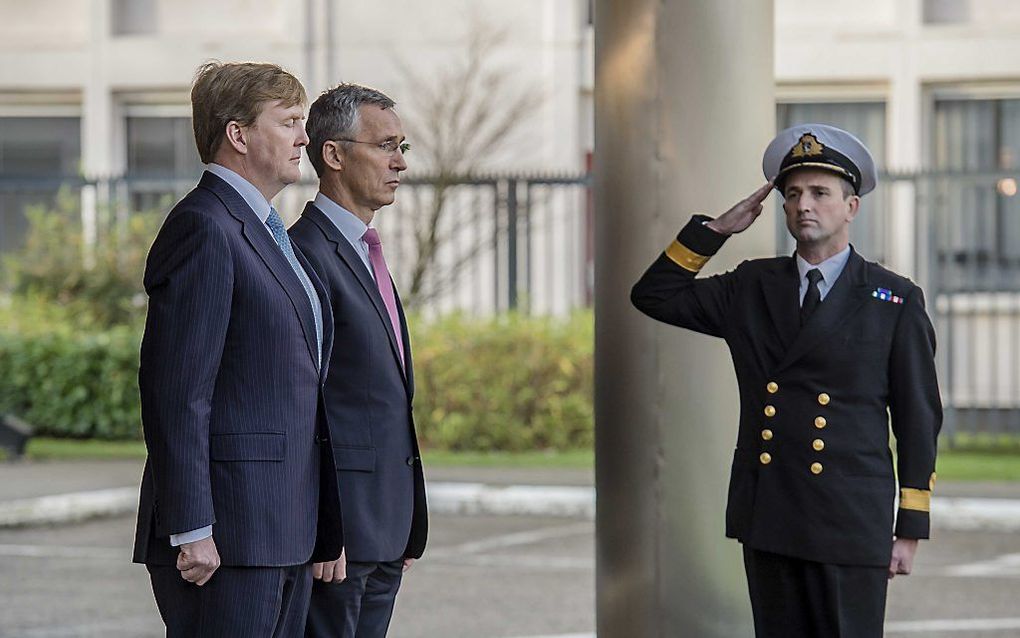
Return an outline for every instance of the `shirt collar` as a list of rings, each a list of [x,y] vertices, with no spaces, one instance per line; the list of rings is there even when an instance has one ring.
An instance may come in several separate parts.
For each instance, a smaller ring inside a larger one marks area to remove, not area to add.
[[[320,192],[318,192],[313,202],[340,231],[349,242],[356,247],[369,227],[361,219]]]
[[[820,270],[826,285],[831,286],[836,280],[843,270],[849,258],[851,249],[848,244],[843,250],[829,258],[818,264],[811,264],[805,260],[797,253],[796,259],[800,280],[804,280],[808,271],[816,268]]]
[[[208,171],[221,178],[237,191],[264,224],[270,215],[271,205],[254,185],[234,171],[216,163],[210,163],[205,166]]]

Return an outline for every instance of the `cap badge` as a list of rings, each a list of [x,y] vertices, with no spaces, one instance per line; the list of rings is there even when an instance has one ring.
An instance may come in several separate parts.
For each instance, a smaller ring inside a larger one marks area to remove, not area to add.
[[[799,140],[792,150],[792,157],[796,158],[817,156],[822,154],[824,147],[812,133],[805,133]]]

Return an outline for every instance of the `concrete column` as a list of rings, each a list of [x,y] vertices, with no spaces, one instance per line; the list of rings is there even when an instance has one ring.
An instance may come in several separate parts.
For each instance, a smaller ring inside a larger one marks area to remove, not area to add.
[[[891,72],[886,132],[888,165],[893,172],[918,171],[923,165],[923,128],[924,116],[921,84],[919,80],[917,55],[922,24],[922,0],[902,0],[897,6],[899,23],[904,33],[898,44],[898,53]],[[889,215],[888,266],[897,272],[915,278],[927,269],[917,269],[916,241],[917,231],[916,191],[914,182],[902,181],[890,184]]]
[[[629,288],[694,212],[720,213],[762,184],[761,154],[774,132],[772,1],[658,2],[654,0],[598,0],[596,4],[595,171],[596,231],[596,336],[597,621],[599,638],[649,637],[728,638],[751,635],[750,612],[738,543],[724,538],[724,511],[731,454],[735,442],[738,400],[730,358],[722,341],[653,322],[629,304]],[[710,271],[729,269],[745,258],[775,255],[774,207],[768,199],[763,216],[752,229],[732,239],[710,263]]]
[[[100,180],[94,186],[88,185],[82,188],[80,197],[83,232],[83,258],[86,269],[94,266],[94,248],[97,242],[102,215],[109,210],[109,182],[105,180],[113,173],[113,100],[108,79],[107,55],[110,33],[110,2],[106,0],[92,0],[90,8],[89,73],[82,86],[82,111],[81,126],[82,174],[88,180]]]

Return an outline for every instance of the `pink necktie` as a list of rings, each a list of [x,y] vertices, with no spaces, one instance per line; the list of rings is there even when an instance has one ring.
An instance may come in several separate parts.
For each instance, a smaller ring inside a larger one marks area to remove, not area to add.
[[[396,338],[402,370],[404,366],[404,353],[399,318],[397,311],[395,295],[390,275],[383,255],[382,246],[377,230],[369,227],[361,238],[368,244],[370,261],[374,272],[376,284],[387,311]]]

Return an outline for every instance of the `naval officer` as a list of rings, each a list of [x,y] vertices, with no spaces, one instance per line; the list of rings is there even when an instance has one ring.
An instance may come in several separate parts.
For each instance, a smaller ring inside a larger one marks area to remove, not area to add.
[[[849,244],[849,227],[860,210],[861,198],[876,187],[874,160],[865,146],[852,134],[829,125],[803,124],[782,131],[766,149],[762,166],[769,182],[716,218],[696,214],[633,287],[631,300],[640,311],[659,321],[724,339],[730,349],[739,386],[740,418],[726,510],[726,535],[741,541],[757,637],[869,638],[882,636],[888,578],[910,572],[919,540],[929,538],[929,503],[935,480],[936,439],[943,419],[934,362],[935,334],[925,310],[922,290],[909,280],[865,259]],[[787,228],[797,242],[794,255],[746,261],[726,274],[700,278],[696,274],[730,237],[747,229],[758,217],[772,187],[781,193]]]

